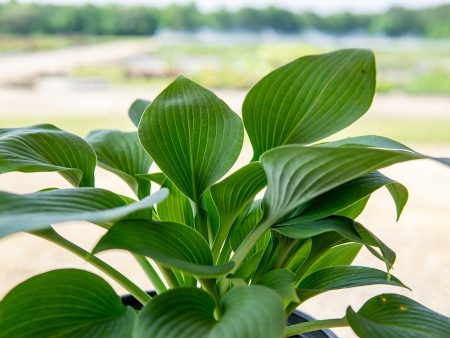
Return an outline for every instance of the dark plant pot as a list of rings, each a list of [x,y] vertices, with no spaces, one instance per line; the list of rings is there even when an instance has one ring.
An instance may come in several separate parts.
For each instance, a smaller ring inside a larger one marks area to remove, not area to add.
[[[306,333],[297,335],[291,337],[310,338],[338,338],[331,330],[326,329],[322,330]],[[315,319],[314,318],[300,311],[296,310],[290,315],[287,322],[289,326],[290,325],[311,321]],[[130,306],[138,311],[142,308],[142,304],[138,301],[131,295],[125,295],[121,297],[122,299],[122,303],[127,306]],[[156,291],[149,291],[148,294],[152,296],[156,296]]]

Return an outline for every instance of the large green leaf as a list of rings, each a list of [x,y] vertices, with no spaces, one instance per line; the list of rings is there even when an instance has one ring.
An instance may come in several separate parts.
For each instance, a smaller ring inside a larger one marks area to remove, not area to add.
[[[326,250],[314,260],[314,261],[309,267],[307,271],[305,271],[304,276],[306,276],[315,271],[333,266],[341,265],[350,265],[354,260],[360,251],[362,245],[358,243],[345,243],[330,248]]]
[[[141,118],[144,112],[147,107],[152,102],[142,99],[136,99],[131,105],[129,109],[128,114],[130,119],[137,128],[138,126]]]
[[[239,215],[253,200],[258,192],[262,190],[266,184],[266,176],[259,162],[253,162],[241,168],[237,171],[220,182],[212,186],[210,190],[219,215],[220,223],[214,246],[221,247],[227,238],[233,223]]]
[[[302,302],[318,294],[328,291],[347,288],[378,284],[385,284],[406,287],[403,283],[394,276],[388,276],[385,272],[372,268],[357,266],[334,266],[318,270],[310,274],[300,282],[296,293]]]
[[[96,157],[92,148],[82,138],[59,129],[52,125],[45,124],[22,128],[0,129],[0,174],[13,171],[28,172],[58,172],[74,186],[94,186],[94,171],[96,163]]]
[[[101,239],[95,248],[94,253],[110,249],[122,249],[130,251],[137,254],[148,256],[159,263],[199,277],[215,277],[229,272],[235,266],[231,262],[227,264],[218,266],[214,266],[211,252],[207,243],[201,235],[195,230],[187,225],[170,222],[154,222],[134,220],[122,221],[114,225]]]
[[[450,337],[450,318],[444,316],[435,312],[424,306],[404,296],[393,294],[382,294],[367,301],[358,312],[354,312],[349,306],[346,316],[348,323],[359,336],[365,338],[439,338]]]
[[[220,178],[232,167],[240,152],[243,140],[243,126],[239,116],[232,111],[226,104],[211,92],[186,78],[180,76],[164,90],[146,109],[139,125],[139,137],[145,149],[165,174],[180,190],[194,201],[199,203],[199,198],[206,189]]]
[[[288,302],[298,302],[299,300],[295,289],[295,285],[297,280],[294,274],[290,271],[286,269],[277,269],[270,271],[264,275],[258,280],[257,279],[256,284],[261,285],[268,287],[272,289],[278,293],[282,299]]]
[[[261,218],[263,213],[262,206],[262,200],[255,200],[252,204],[247,214],[243,220],[239,225],[232,227],[228,240],[233,250],[236,251],[241,244],[248,235],[257,225]]]
[[[394,149],[387,143],[385,148],[360,144],[355,144],[356,139],[348,144],[342,142],[329,143],[316,146],[288,145],[282,146],[268,151],[261,156],[261,163],[267,175],[268,184],[266,193],[264,197],[265,215],[268,224],[285,216],[296,208],[318,196],[356,178],[392,164],[410,160],[427,158],[426,156],[399,146]],[[450,165],[450,159],[435,159],[445,164]]]
[[[302,57],[270,73],[255,85],[250,91],[245,99],[243,106],[243,120],[254,150],[254,159],[257,160],[261,154],[267,150],[284,144],[301,143],[305,144],[314,142],[332,134],[348,126],[364,114],[371,105],[375,89],[375,62],[373,53],[369,50],[355,49],[349,49],[325,54]]]
[[[297,239],[304,239],[309,238],[330,232],[335,232],[350,241],[362,244],[374,255],[385,262],[389,270],[395,261],[395,253],[373,234],[359,223],[354,221],[351,219],[339,216],[335,216],[319,220],[303,222],[294,218],[273,228],[273,231],[278,232],[287,237]],[[380,250],[381,254],[374,248],[375,247]]]
[[[162,182],[161,187],[166,187],[169,191],[169,196],[162,202],[157,205],[157,211],[159,219],[163,221],[170,221],[185,224],[194,227],[194,218],[193,209],[190,201],[170,180],[166,179]]]
[[[344,209],[369,196],[373,192],[383,186],[387,187],[391,193],[397,208],[397,218],[399,217],[408,199],[408,191],[403,185],[389,178],[378,172],[374,172],[363,176],[359,177],[341,185],[317,197],[310,201],[309,206],[304,209],[299,216],[303,220],[314,220],[333,215]]]
[[[144,174],[148,173],[152,160],[145,151],[141,145],[136,132],[125,132],[114,130],[94,130],[86,137],[86,141],[91,145],[96,152],[99,166],[116,174],[123,179],[140,198],[147,196],[150,192],[150,182],[138,176],[140,174]]]
[[[283,265],[291,271],[297,276],[297,281],[300,277],[296,274],[299,270],[307,260],[311,252],[312,246],[312,242],[311,238],[306,240],[302,241],[300,246],[297,246],[296,250],[292,252],[289,252],[289,257],[288,261]]]
[[[217,321],[214,316],[215,302],[204,290],[193,288],[180,288],[169,291],[157,297],[144,307],[142,312],[137,319],[134,335],[135,338],[218,338],[254,337],[269,338],[282,338],[284,327],[284,313],[281,298],[273,291],[268,288],[260,286],[241,286],[232,289],[222,300],[222,315]]]
[[[113,221],[123,218],[128,215],[141,218],[150,218],[151,214],[149,209],[136,214],[139,210],[146,209],[163,200],[167,195],[167,190],[163,189],[140,201],[135,202],[130,199],[103,189],[93,188],[74,188],[72,189],[58,189],[21,195],[4,192],[0,192],[0,237],[20,231],[34,231],[46,228],[51,224],[69,221],[81,220],[96,223],[109,224]]]
[[[47,272],[36,276],[20,284],[7,294],[0,303],[0,336],[6,338],[12,337],[33,338],[62,337],[94,337],[127,338],[131,335],[135,317],[134,311],[123,306],[119,297],[109,284],[95,274],[86,271],[73,269],[64,269]]]
[[[355,220],[364,210],[369,200],[370,196],[371,195],[369,195],[339,211],[335,213],[336,214],[334,215],[347,217]],[[401,199],[398,198],[399,202]],[[406,204],[406,200],[404,200],[405,202]],[[393,198],[396,199],[397,197]],[[398,221],[398,216],[397,219]]]

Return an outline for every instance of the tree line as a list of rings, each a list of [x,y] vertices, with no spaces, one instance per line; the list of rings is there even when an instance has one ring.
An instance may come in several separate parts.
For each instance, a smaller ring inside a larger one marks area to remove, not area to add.
[[[224,32],[241,31],[260,32],[268,30],[286,34],[293,34],[308,30],[314,30],[330,34],[341,35],[357,33],[378,34],[393,36],[412,35],[436,38],[450,37],[450,4],[419,10],[412,10],[399,7],[394,7],[381,14],[357,14],[344,12],[326,16],[321,16],[311,12],[298,13],[275,7],[269,7],[261,9],[249,8],[242,8],[236,11],[221,9],[206,13],[199,10],[194,4],[182,5],[171,5],[164,8],[157,8],[145,6],[129,6],[105,5],[100,6],[89,4],[78,6],[11,2],[0,4],[0,34],[18,34],[22,35],[39,34],[121,35],[151,35],[162,29],[182,31],[195,31],[206,28]]]

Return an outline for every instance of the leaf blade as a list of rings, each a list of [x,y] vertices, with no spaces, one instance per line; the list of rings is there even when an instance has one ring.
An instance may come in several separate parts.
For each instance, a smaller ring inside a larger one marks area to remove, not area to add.
[[[444,316],[435,312],[424,306],[404,296],[393,294],[383,294],[372,298],[366,302],[358,312],[354,312],[349,306],[346,317],[349,324],[352,328],[359,336],[367,338],[383,337],[394,337],[435,338],[446,337],[450,335],[450,318]]]
[[[214,301],[205,291],[194,288],[179,288],[171,290],[157,297],[145,307],[137,319],[137,323],[134,333],[137,338],[151,337],[156,338],[185,338],[194,336],[199,338],[216,337],[226,338],[239,337],[253,337],[278,338],[282,336],[284,325],[284,318],[281,298],[273,291],[268,288],[260,286],[241,286],[232,289],[223,299],[222,307],[224,313],[218,321],[214,317]]]
[[[146,196],[150,193],[150,185],[149,181],[144,179],[139,176],[141,174],[147,174],[152,163],[152,160],[141,146],[136,132],[124,132],[116,130],[96,130],[89,133],[86,140],[93,148],[97,156],[99,166],[116,174],[124,180],[138,197],[142,198]]]
[[[179,270],[186,273],[205,278],[215,277],[229,272],[233,267],[234,263],[229,263],[222,265],[214,266],[211,252],[208,245],[201,235],[192,228],[186,225],[173,222],[150,222],[139,220],[120,221],[112,227],[101,239],[97,244],[93,251],[95,253],[111,249],[122,249],[134,252],[134,253],[147,256],[160,263]]]
[[[147,106],[151,104],[151,102],[147,100],[141,99],[136,99],[130,106],[128,111],[128,115],[130,119],[136,127],[138,127],[141,117]]]
[[[189,80],[180,76],[161,93],[145,111],[139,125],[139,137],[145,149],[171,181],[185,194],[194,201],[198,202],[201,195],[207,188],[219,179],[229,170],[236,160],[241,150],[243,139],[243,125],[239,117],[221,100],[211,92]]]
[[[63,269],[48,272],[38,275],[18,285],[6,295],[0,303],[0,331],[4,337],[35,337],[66,336],[89,337],[98,336],[115,338],[120,337],[126,338],[130,336],[134,322],[134,312],[124,307],[119,297],[109,284],[95,274],[86,271],[74,269]]]
[[[0,174],[15,171],[28,173],[33,172],[58,172],[74,186],[90,187],[94,186],[94,171],[96,163],[96,157],[92,148],[81,138],[73,134],[64,131],[52,125],[45,124],[21,128],[0,129]]]
[[[33,231],[48,228],[50,224],[79,220],[83,220],[96,223],[108,222],[122,218],[158,203],[166,197],[168,191],[162,190],[138,202],[130,203],[129,199],[106,190],[95,188],[75,188],[71,189],[60,189],[45,191],[22,195],[0,192],[0,237],[20,231]],[[141,215],[150,218],[150,212]]]
[[[258,159],[261,154],[265,151],[284,144],[301,143],[311,143],[330,135],[344,128],[352,123],[366,112],[372,101],[375,89],[375,62],[373,53],[369,50],[355,49],[349,49],[325,54],[302,57],[270,73],[256,84],[246,96],[243,107],[243,120],[254,150],[254,160]]]
[[[321,293],[333,290],[363,286],[368,285],[382,284],[406,287],[403,283],[394,276],[390,276],[386,273],[380,270],[372,268],[359,266],[333,266],[317,270],[305,277],[300,283],[297,290],[297,294],[302,302]]]

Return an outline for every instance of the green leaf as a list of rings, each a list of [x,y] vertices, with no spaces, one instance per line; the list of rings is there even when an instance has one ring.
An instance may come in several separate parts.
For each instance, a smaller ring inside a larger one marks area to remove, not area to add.
[[[207,278],[222,275],[228,272],[233,268],[234,264],[230,262],[224,265],[217,266],[213,266],[213,259],[209,246],[202,236],[194,229],[185,225],[172,222],[151,222],[139,220],[131,220],[118,222],[104,235],[96,246],[93,252],[97,253],[101,251],[112,249],[121,249],[130,251],[134,253],[147,256],[159,263],[199,277],[203,277]]]
[[[287,269],[276,269],[269,272],[262,276],[262,278],[257,281],[256,284],[261,285],[268,287],[272,289],[278,293],[282,299],[288,302],[299,302],[295,287],[297,280],[295,276],[292,272]]]
[[[310,274],[301,281],[297,290],[297,294],[301,301],[302,302],[321,293],[328,291],[340,289],[356,287],[368,285],[383,284],[406,287],[402,282],[395,277],[391,276],[380,270],[372,268],[357,266],[334,266],[318,270]]]
[[[125,132],[114,130],[98,130],[90,132],[86,139],[96,152],[99,166],[114,173],[123,179],[140,198],[147,196],[150,192],[150,182],[138,176],[140,174],[147,174],[152,162],[152,160],[142,147],[139,140],[136,132]]]
[[[2,337],[44,338],[49,337],[97,337],[126,338],[130,337],[135,319],[134,311],[123,306],[119,297],[108,283],[96,275],[86,271],[74,269],[64,269],[47,272],[36,276],[20,284],[7,294],[0,303],[0,332]]]
[[[266,179],[265,174],[261,166],[258,162],[253,162],[241,168],[237,171],[220,182],[212,186],[210,190],[213,199],[219,214],[220,224],[214,245],[215,246],[221,247],[228,236],[232,225],[239,215],[253,200],[258,192],[262,190],[266,185]]]
[[[233,277],[237,277],[242,279],[246,281],[250,281],[254,276],[256,271],[255,267],[259,265],[262,259],[265,252],[265,247],[262,248],[254,249],[246,258],[233,275]]]
[[[373,172],[352,180],[322,194],[310,201],[308,206],[301,213],[299,217],[304,220],[314,220],[337,214],[342,210],[369,196],[373,192],[381,187],[386,186],[391,193],[397,208],[397,218],[399,217],[408,199],[408,191],[403,185],[389,178],[378,172]]]
[[[95,188],[73,188],[71,189],[58,189],[21,195],[4,192],[0,192],[0,237],[20,231],[33,231],[48,228],[50,224],[72,221],[87,221],[95,223],[107,224],[125,217],[140,217],[150,218],[150,210],[136,214],[140,210],[148,208],[164,199],[167,195],[167,191],[163,189],[140,201],[135,202],[128,198],[118,195],[106,190]]]
[[[350,218],[355,220],[364,210],[369,200],[370,196],[370,194],[362,199],[337,212],[336,211],[335,215]]]
[[[265,151],[284,144],[302,143],[307,144],[324,138],[346,127],[355,121],[367,111],[371,104],[375,90],[375,62],[373,53],[369,50],[355,49],[349,49],[325,54],[302,57],[270,73],[256,84],[250,91],[246,97],[243,106],[243,118],[245,126],[253,147],[255,161]]]
[[[444,316],[435,312],[424,306],[404,296],[393,294],[382,294],[367,301],[358,312],[354,312],[349,306],[346,317],[349,324],[358,336],[365,338],[377,338],[382,337],[391,338],[441,338],[450,336],[450,318]]]
[[[238,157],[243,143],[243,126],[239,116],[232,111],[226,104],[211,92],[189,80],[180,76],[161,93],[145,111],[139,126],[139,136],[142,144],[158,166],[181,191],[194,201],[198,203],[203,192],[225,174],[232,166]]]
[[[345,243],[330,248],[326,250],[320,255],[315,260],[304,274],[306,276],[315,271],[333,266],[341,265],[350,265],[354,260],[360,251],[362,245],[358,243]]]
[[[164,182],[166,179],[166,175],[163,174],[165,173],[159,172],[155,172],[157,173],[143,174],[139,174],[138,176],[142,178],[153,182],[161,186],[162,186]]]
[[[354,179],[389,165],[410,160],[428,158],[421,154],[405,149],[400,149],[399,145],[394,149],[388,148],[372,147],[354,144],[355,140],[348,145],[342,145],[342,141],[315,146],[289,145],[279,147],[268,151],[261,156],[261,163],[266,173],[268,182],[266,193],[264,197],[265,217],[268,223],[281,219],[296,208],[318,196]],[[432,158],[442,163],[450,165],[450,159],[440,159]],[[391,140],[383,138],[386,142]],[[364,141],[364,137],[360,141]]]
[[[193,209],[190,201],[170,180],[166,179],[162,183],[161,187],[166,187],[169,191],[169,196],[163,201],[157,205],[157,211],[159,220],[164,221],[170,221],[185,224],[194,227],[194,218]]]
[[[136,99],[129,108],[128,115],[130,119],[137,128],[138,126],[141,118],[145,110],[150,104],[152,102],[142,99]]]
[[[22,128],[0,129],[0,174],[14,171],[18,171],[27,173],[36,172],[58,172],[70,183],[74,186],[94,186],[94,172],[96,164],[96,157],[93,150],[82,138],[57,128],[52,125],[45,124]]]
[[[287,237],[297,239],[305,239],[329,232],[335,232],[352,242],[363,244],[374,255],[386,263],[388,270],[392,268],[392,266],[395,261],[395,253],[373,234],[359,223],[354,221],[351,219],[340,216],[335,216],[319,220],[303,222],[294,218],[273,228],[273,231],[278,232]],[[373,248],[374,246],[380,250],[381,254]]]
[[[188,197],[181,192],[163,173],[159,172],[160,173],[142,174],[138,176],[142,178],[154,182],[162,187],[169,189],[169,196],[162,202],[157,205],[157,215],[159,220],[170,221],[185,224],[194,227],[194,217],[192,204]]]
[[[229,239],[230,245],[235,252],[241,244],[248,235],[256,226],[260,220],[263,214],[262,205],[261,200],[254,201],[242,223],[237,226],[232,227]]]
[[[134,338],[145,338],[149,337],[156,338],[209,338],[218,337],[222,338],[251,337],[278,338],[282,336],[284,328],[284,313],[281,298],[273,291],[268,288],[260,286],[242,286],[234,288],[224,296],[222,304],[222,316],[217,321],[214,316],[215,301],[204,291],[196,288],[179,288],[171,290],[157,297],[146,305],[137,319],[134,334]]]
[[[309,256],[311,252],[312,244],[312,240],[310,239],[306,239],[308,240],[303,241],[301,245],[297,248],[295,252],[291,254],[287,263],[286,268],[293,272],[297,277],[297,272],[306,261]]]

